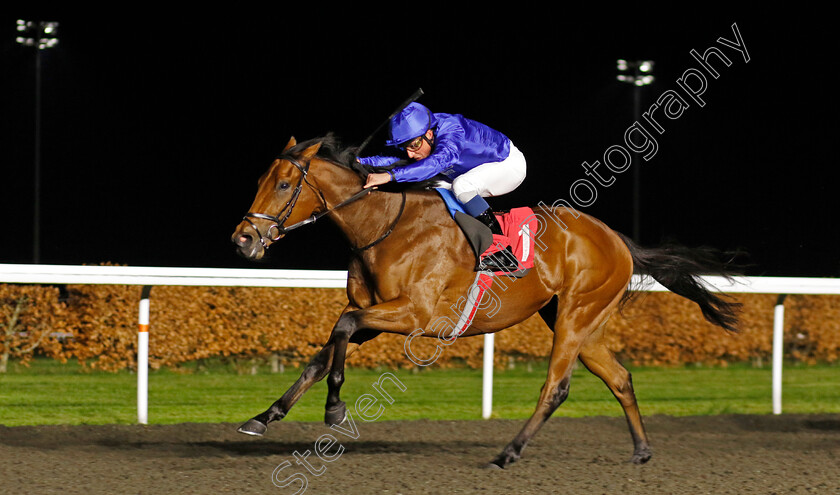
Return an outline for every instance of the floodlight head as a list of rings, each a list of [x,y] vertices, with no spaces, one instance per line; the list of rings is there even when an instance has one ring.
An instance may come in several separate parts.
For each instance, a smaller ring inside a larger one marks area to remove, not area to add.
[[[638,86],[642,86],[651,84],[654,81],[654,77],[650,75],[646,75],[635,79],[634,83]]]
[[[60,41],[56,38],[42,38],[40,41],[39,45],[39,49],[43,49],[55,47],[54,46],[59,43],[57,42]]]
[[[16,27],[19,32],[28,34],[27,37],[20,36],[16,38],[16,42],[25,46],[36,46],[41,50],[53,47],[58,44],[58,39],[56,35],[59,23],[51,21],[43,21],[36,23],[29,21],[18,19],[16,22]],[[37,32],[35,29],[37,25]]]

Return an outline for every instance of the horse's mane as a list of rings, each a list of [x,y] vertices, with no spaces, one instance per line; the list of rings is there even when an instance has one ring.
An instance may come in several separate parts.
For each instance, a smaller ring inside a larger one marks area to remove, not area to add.
[[[322,159],[353,171],[364,178],[368,173],[386,170],[407,162],[401,161],[385,168],[376,168],[361,164],[356,161],[358,147],[344,145],[334,133],[331,132],[324,136],[310,139],[298,143],[283,154],[296,155],[314,144],[322,143],[316,156]],[[384,189],[396,189],[423,190],[432,186],[435,182],[435,178],[415,183],[407,183],[399,186],[392,184]]]
[[[322,143],[316,156],[322,159],[329,161],[346,168],[354,169],[352,164],[355,160],[357,147],[346,146],[341,143],[339,138],[334,133],[328,133],[327,135],[306,140],[298,143],[283,154],[288,154],[295,155],[315,144]]]

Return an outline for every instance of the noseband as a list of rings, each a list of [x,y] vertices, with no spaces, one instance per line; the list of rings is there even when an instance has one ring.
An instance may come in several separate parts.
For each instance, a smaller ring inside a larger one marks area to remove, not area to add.
[[[269,247],[267,241],[275,242],[287,233],[297,228],[314,222],[323,216],[339,208],[355,201],[370,193],[373,189],[363,189],[330,209],[322,192],[308,181],[308,174],[311,161],[301,164],[295,157],[288,155],[280,155],[277,159],[289,161],[300,171],[301,175],[289,200],[277,215],[272,215],[256,212],[247,212],[243,218],[256,232],[264,249]],[[304,183],[317,192],[325,209],[312,215],[306,219],[287,227],[284,225],[295,206],[300,194]],[[377,240],[360,248],[353,248],[354,251],[363,251],[379,243],[389,236],[398,222],[404,210],[406,199],[405,191],[402,191],[402,203],[398,214],[386,232]],[[265,234],[262,233],[252,219],[268,220],[272,222],[266,230]]]

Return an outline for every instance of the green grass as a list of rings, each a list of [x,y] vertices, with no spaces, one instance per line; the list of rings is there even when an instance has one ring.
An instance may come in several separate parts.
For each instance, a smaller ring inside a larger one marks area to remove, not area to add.
[[[0,376],[0,424],[9,426],[37,424],[131,424],[136,422],[136,375],[128,372],[112,373],[82,371],[75,363],[62,364],[49,360],[35,360],[30,368],[11,364],[9,372]],[[184,374],[165,370],[151,371],[149,378],[149,422],[158,424],[188,422],[241,422],[264,410],[294,382],[301,370],[289,369],[283,374],[272,374],[262,370],[258,375],[239,375],[222,366],[211,366],[209,371]],[[631,368],[638,399],[643,415],[660,415],[771,414],[771,369],[735,365],[729,367]],[[438,369],[433,366],[418,373],[402,370],[392,372],[406,387],[405,393],[389,385],[395,403],[379,402],[386,408],[379,420],[434,419],[479,419],[481,412],[481,370],[459,369]],[[786,365],[783,375],[783,413],[840,413],[840,365]],[[493,418],[524,419],[532,413],[546,373],[544,362],[495,372]],[[599,379],[580,367],[574,372],[569,399],[555,412],[555,416],[619,416],[623,414],[619,405]],[[363,394],[376,394],[373,385],[386,370],[348,369],[341,397],[353,408],[356,398]],[[327,384],[319,382],[303,397],[287,417],[286,421],[322,421]]]

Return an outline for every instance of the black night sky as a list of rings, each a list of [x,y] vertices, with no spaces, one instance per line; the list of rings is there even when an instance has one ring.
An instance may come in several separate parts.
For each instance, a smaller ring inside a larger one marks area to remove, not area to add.
[[[702,68],[689,52],[716,46],[733,62],[728,67],[713,59],[719,78],[708,77],[702,107],[692,100],[677,119],[660,118],[664,132],[654,135],[659,149],[651,159],[633,164],[641,169],[641,242],[648,245],[667,240],[749,252],[750,275],[839,277],[837,212],[838,166],[834,146],[838,139],[836,30],[817,13],[719,8],[703,3],[703,12],[667,15],[654,7],[639,7],[634,15],[609,11],[511,14],[486,7],[480,16],[451,16],[418,8],[402,17],[295,9],[195,15],[178,19],[135,13],[110,20],[105,14],[11,13],[26,19],[59,21],[59,46],[42,53],[42,263],[73,264],[109,262],[132,265],[170,266],[345,269],[349,247],[327,219],[294,232],[272,249],[270,261],[255,265],[237,257],[228,238],[252,202],[258,178],[292,135],[301,140],[334,132],[347,144],[358,144],[418,87],[426,92],[420,101],[435,111],[463,114],[505,132],[528,158],[528,178],[516,192],[490,201],[497,209],[569,198],[569,185],[586,176],[582,162],[602,161],[609,146],[623,143],[625,130],[634,122],[632,86],[616,80],[616,58],[654,60],[655,83],[642,89],[643,112],[669,91],[686,96],[677,82],[689,70]],[[0,164],[1,263],[32,262],[35,50],[15,44],[15,17],[0,16]],[[623,233],[632,234],[632,167],[608,187],[597,187],[597,200],[585,210]],[[735,40],[732,25],[736,24],[751,59],[715,40]]]

